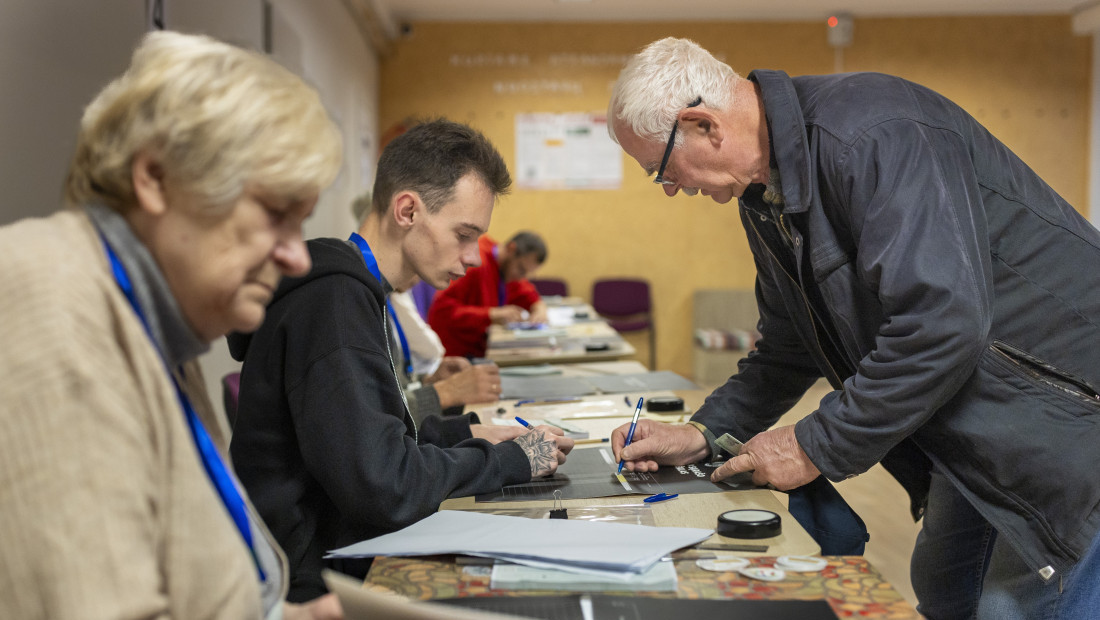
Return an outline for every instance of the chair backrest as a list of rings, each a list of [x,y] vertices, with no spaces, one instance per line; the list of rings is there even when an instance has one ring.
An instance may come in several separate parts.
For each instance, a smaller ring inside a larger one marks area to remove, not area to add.
[[[528,280],[534,285],[540,296],[560,296],[564,297],[568,296],[568,285],[564,280],[553,278],[540,278]]]
[[[235,425],[235,420],[238,407],[240,384],[240,372],[230,372],[222,378],[223,396],[223,402],[228,420],[231,428]]]
[[[428,316],[428,312],[437,290],[429,284],[423,281],[418,281],[409,291],[420,315],[426,321]]]
[[[593,284],[592,305],[596,312],[601,315],[611,317],[617,317],[649,313],[651,309],[650,289],[648,281],[641,279],[624,278],[620,279],[600,279]]]

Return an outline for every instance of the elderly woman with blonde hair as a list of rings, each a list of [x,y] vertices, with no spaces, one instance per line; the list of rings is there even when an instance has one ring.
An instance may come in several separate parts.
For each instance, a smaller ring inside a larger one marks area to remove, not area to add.
[[[228,331],[251,331],[261,324],[269,298],[283,275],[303,275],[311,266],[300,227],[341,165],[341,139],[316,94],[298,78],[262,55],[198,36],[152,32],[140,42],[128,71],[105,87],[85,110],[66,186],[67,207],[49,218],[20,221],[0,230],[0,515],[0,618],[204,618],[321,617],[340,614],[331,596],[302,606],[284,603],[286,560],[255,513],[227,461],[225,422],[213,415],[195,358]]]

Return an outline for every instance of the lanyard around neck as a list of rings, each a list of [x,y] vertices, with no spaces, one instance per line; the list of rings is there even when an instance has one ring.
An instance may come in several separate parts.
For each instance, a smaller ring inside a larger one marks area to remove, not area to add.
[[[137,299],[133,284],[120,260],[105,238],[102,239],[115,281],[137,315],[155,348],[157,348],[166,371],[176,390],[177,397],[184,412],[195,444],[199,452],[205,471],[212,482],[238,530],[248,546],[261,581],[266,581],[266,577],[256,554],[246,508],[243,498],[212,440],[173,373],[168,369],[162,353],[152,335],[146,318]]]
[[[386,296],[386,306],[395,328],[403,354],[406,376],[411,380],[413,370],[409,343],[388,296]],[[366,241],[356,233],[352,233],[349,240],[356,244],[370,273],[382,284],[383,278],[375,256]]]

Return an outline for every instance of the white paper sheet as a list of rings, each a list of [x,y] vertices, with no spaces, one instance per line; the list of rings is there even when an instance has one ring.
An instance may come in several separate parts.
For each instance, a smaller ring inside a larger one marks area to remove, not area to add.
[[[639,573],[648,569],[664,555],[709,538],[714,530],[693,528],[653,527],[627,524],[551,519],[539,519],[445,510],[401,530],[330,552],[328,557],[369,557],[385,555],[415,556],[457,553],[508,560],[516,563],[540,567],[551,566],[561,570],[581,572],[592,570],[614,573]]]

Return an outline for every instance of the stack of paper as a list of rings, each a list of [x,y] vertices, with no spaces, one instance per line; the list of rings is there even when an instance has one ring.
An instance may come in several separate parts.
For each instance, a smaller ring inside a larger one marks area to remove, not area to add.
[[[327,557],[369,557],[385,555],[412,556],[446,554],[463,554],[501,559],[525,565],[580,573],[610,575],[645,572],[663,556],[680,548],[698,543],[710,537],[714,530],[691,528],[654,527],[616,523],[551,519],[546,520],[456,511],[441,511],[402,530],[330,552]]]

